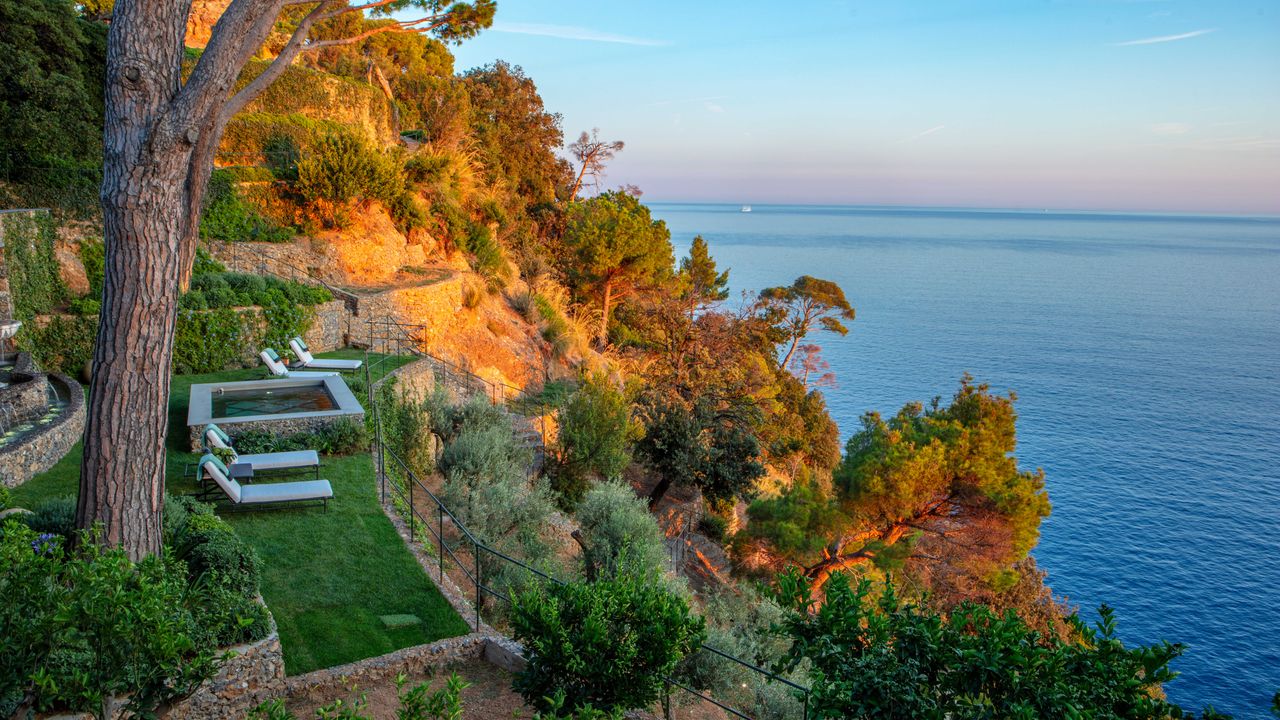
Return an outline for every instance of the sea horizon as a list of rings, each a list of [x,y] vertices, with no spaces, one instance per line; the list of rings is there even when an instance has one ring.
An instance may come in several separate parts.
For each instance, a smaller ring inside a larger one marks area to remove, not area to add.
[[[1009,214],[1041,216],[1092,216],[1148,218],[1247,220],[1280,221],[1280,210],[1273,212],[1193,211],[1123,209],[1056,208],[944,205],[882,204],[821,202],[783,202],[675,200],[647,198],[642,196],[641,200],[645,205],[699,206],[735,208],[750,207],[754,213],[757,208],[834,208],[875,212],[910,211],[914,212],[992,214],[1004,213]]]

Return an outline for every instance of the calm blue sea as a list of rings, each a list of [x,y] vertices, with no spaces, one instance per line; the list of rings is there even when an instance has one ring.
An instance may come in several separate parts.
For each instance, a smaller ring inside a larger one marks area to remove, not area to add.
[[[736,206],[652,204],[650,208],[670,225],[679,255],[695,234],[703,234],[737,292],[788,283],[806,273],[841,283],[858,312],[848,337],[819,336],[839,385],[827,392],[830,408],[846,438],[869,408],[891,414],[907,401],[952,395],[963,372],[1018,395],[1020,462],[1046,470],[1053,508],[1034,554],[1056,592],[1066,596],[1089,618],[1101,602],[1115,607],[1126,642],[1181,641],[1190,647],[1176,666],[1184,675],[1167,687],[1171,699],[1197,709],[1208,702],[1241,718],[1262,718],[1280,682],[1280,219],[1183,216],[757,205],[749,215]]]

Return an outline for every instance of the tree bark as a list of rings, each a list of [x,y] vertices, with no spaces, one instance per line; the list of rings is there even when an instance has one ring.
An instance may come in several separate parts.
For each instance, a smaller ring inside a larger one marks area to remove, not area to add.
[[[151,1],[126,4],[116,10],[109,33],[107,64],[104,175],[102,189],[105,253],[104,288],[87,409],[77,522],[79,528],[101,523],[100,542],[120,546],[135,560],[160,551],[167,407],[182,241],[186,232],[187,172],[194,136],[163,123],[179,82],[184,33],[190,2]]]
[[[909,528],[905,525],[896,524],[879,533],[864,533],[854,540],[861,543],[859,550],[849,553],[837,553],[825,558],[820,562],[806,569],[805,574],[810,580],[810,589],[815,592],[821,590],[832,574],[861,563],[870,561],[875,557],[874,553],[866,549],[866,541],[877,538],[886,545],[892,545],[900,540]]]
[[[659,481],[650,493],[648,501],[648,509],[652,512],[671,487],[673,481],[669,478],[664,476]]]

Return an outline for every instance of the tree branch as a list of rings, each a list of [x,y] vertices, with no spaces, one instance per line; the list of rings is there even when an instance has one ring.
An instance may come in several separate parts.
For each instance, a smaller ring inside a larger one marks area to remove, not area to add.
[[[307,52],[325,48],[352,44],[384,32],[392,32],[419,33],[428,32],[445,24],[446,20],[438,19],[442,16],[431,16],[413,21],[399,21],[389,24],[376,27],[351,37],[310,42],[304,45],[300,51]],[[431,20],[437,21],[430,25],[421,27],[416,27]]]
[[[285,46],[264,72],[257,77],[227,101],[220,114],[220,122],[225,123],[278,78],[297,56],[313,26],[324,17],[326,9],[334,0],[322,0],[299,23]]]

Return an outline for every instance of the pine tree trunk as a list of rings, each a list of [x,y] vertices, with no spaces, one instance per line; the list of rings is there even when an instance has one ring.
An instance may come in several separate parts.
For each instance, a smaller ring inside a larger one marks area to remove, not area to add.
[[[613,285],[612,281],[606,281],[604,285],[604,293],[602,305],[602,315],[599,339],[600,348],[608,347],[608,329]]]
[[[151,1],[118,6],[108,36],[104,176],[101,192],[105,248],[104,289],[87,408],[76,525],[85,529],[101,522],[101,543],[121,546],[132,559],[160,552],[170,368],[183,240],[188,230],[189,166],[198,131],[163,124],[164,113],[179,85],[183,35],[190,2]]]

